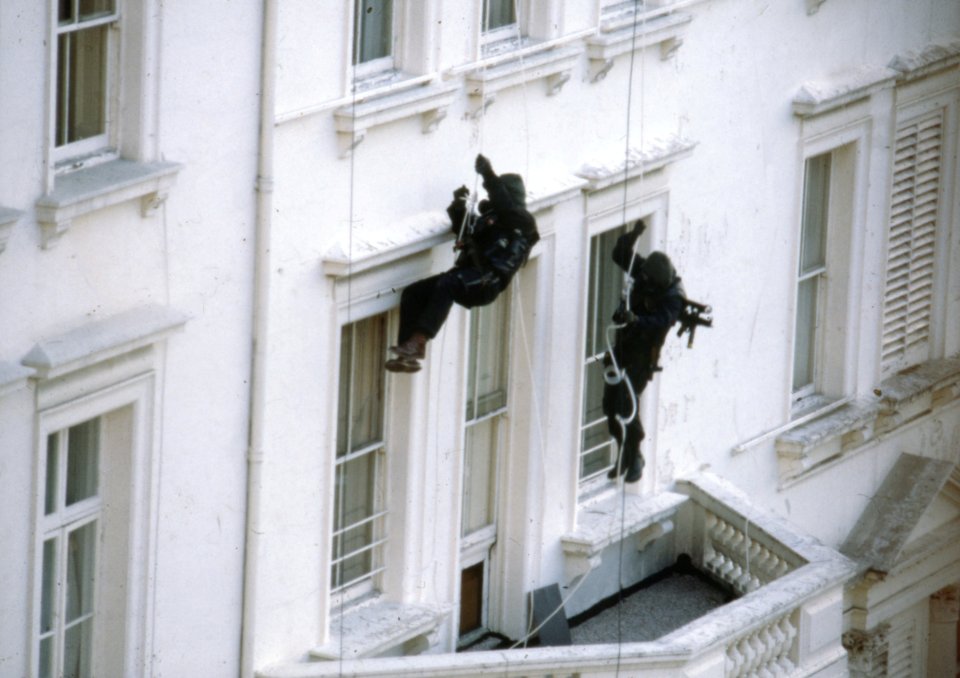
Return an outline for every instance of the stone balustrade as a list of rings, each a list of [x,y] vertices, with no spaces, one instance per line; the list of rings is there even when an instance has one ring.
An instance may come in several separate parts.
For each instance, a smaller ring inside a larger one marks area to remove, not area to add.
[[[462,678],[493,674],[510,678],[540,678],[588,675],[597,678],[620,675],[701,678],[745,678],[749,676],[846,676],[847,654],[841,643],[844,585],[855,573],[855,564],[834,550],[796,532],[784,520],[753,507],[739,491],[718,478],[706,475],[678,482],[675,491],[686,497],[683,502],[671,499],[668,506],[649,502],[659,513],[671,512],[675,529],[664,538],[673,539],[677,555],[687,553],[696,567],[734,590],[740,597],[654,641],[616,644],[600,644],[341,660],[280,665],[258,672],[259,678],[328,678],[345,675],[384,676],[419,678]]]

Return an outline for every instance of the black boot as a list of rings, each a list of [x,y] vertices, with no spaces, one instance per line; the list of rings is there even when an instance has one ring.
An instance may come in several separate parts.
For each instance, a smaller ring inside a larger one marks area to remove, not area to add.
[[[637,482],[641,478],[644,465],[644,460],[641,454],[638,452],[630,461],[626,470],[624,482],[629,483]]]

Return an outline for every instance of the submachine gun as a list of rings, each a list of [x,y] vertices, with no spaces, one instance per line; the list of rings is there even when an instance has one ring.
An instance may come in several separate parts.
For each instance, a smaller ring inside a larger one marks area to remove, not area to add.
[[[685,332],[689,333],[687,348],[692,347],[697,327],[712,327],[712,309],[710,306],[684,298],[684,303],[683,308],[678,318],[679,326],[677,334],[678,337],[682,336]]]

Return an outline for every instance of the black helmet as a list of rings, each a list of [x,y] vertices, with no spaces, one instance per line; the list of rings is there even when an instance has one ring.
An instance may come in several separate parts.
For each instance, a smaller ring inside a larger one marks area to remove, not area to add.
[[[518,174],[508,173],[500,176],[503,183],[504,187],[513,199],[522,206],[525,206],[526,194],[524,183],[522,177]]]
[[[649,255],[644,261],[640,271],[642,277],[646,278],[651,284],[660,289],[666,289],[675,281],[676,273],[671,261],[667,255],[658,251],[653,251]]]

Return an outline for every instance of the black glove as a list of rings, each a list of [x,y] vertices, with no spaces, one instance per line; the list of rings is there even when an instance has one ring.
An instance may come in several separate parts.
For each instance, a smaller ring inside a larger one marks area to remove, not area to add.
[[[480,174],[486,178],[488,175],[493,173],[492,165],[488,159],[483,154],[478,154],[475,161],[475,169],[478,174]]]
[[[643,219],[639,219],[634,225],[632,233],[635,237],[638,237],[644,233],[646,229],[646,225]]]
[[[621,300],[612,317],[613,322],[616,324],[628,324],[635,320],[636,320],[636,315],[631,311],[627,307],[623,300]]]
[[[463,200],[468,196],[470,192],[468,188],[464,184],[453,192],[453,196],[455,200]]]

